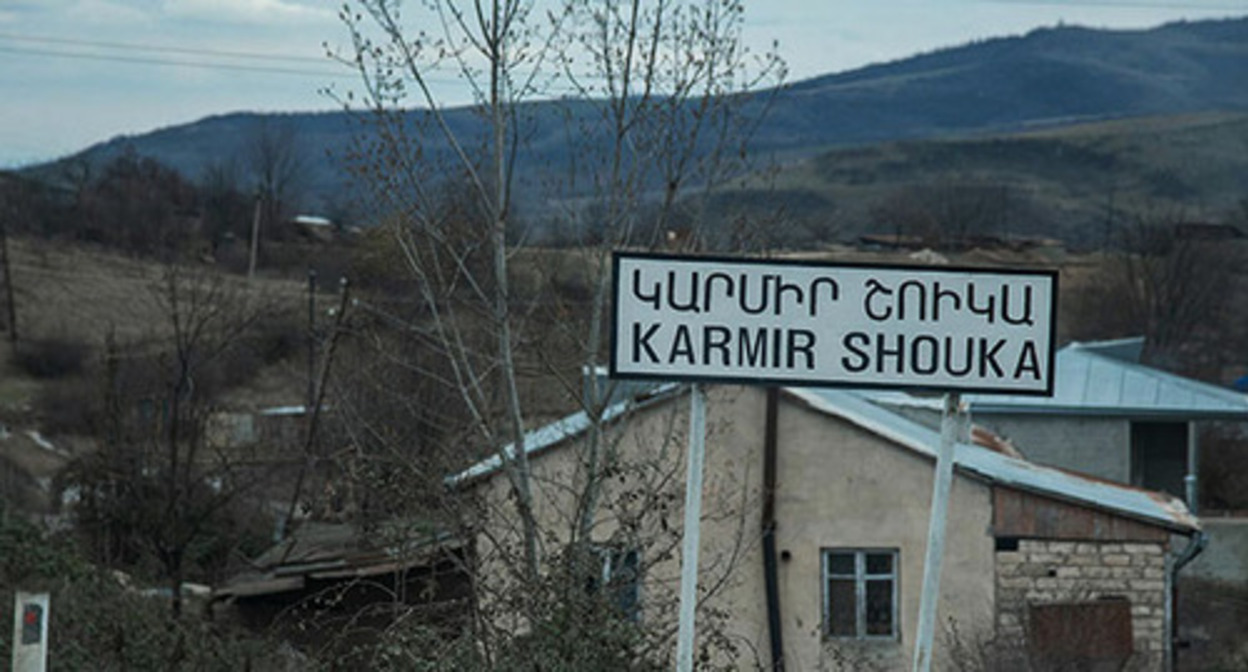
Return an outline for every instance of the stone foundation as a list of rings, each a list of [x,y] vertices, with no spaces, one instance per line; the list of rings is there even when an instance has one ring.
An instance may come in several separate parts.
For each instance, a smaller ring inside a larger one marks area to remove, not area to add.
[[[1026,650],[1029,608],[1034,605],[1124,600],[1129,603],[1133,653],[1128,670],[1162,670],[1165,656],[1166,557],[1164,544],[1145,542],[1094,542],[1019,540],[1017,550],[996,552],[997,641],[1021,651]]]

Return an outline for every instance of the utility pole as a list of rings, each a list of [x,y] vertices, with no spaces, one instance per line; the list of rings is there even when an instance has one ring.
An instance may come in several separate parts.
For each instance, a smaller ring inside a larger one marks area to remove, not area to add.
[[[311,410],[316,398],[316,377],[315,372],[317,341],[315,307],[316,301],[317,273],[315,269],[308,269],[308,328],[307,393],[305,411],[310,417]]]
[[[263,199],[263,193],[257,189],[250,240],[250,247],[248,271],[248,281],[251,281],[254,277],[257,262],[259,238],[259,234],[261,222]]]
[[[16,349],[18,341],[18,332],[15,301],[8,242],[7,229],[8,221],[12,210],[7,205],[0,212],[0,265],[3,265],[3,279],[6,297],[8,338],[12,349]]]

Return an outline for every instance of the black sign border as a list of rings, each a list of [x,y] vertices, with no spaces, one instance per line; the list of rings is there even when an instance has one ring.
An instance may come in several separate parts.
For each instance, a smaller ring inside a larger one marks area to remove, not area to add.
[[[796,259],[773,259],[716,255],[687,255],[616,250],[612,252],[612,282],[608,376],[613,379],[738,384],[744,385],[825,388],[882,389],[936,393],[975,393],[1019,396],[1053,397],[1055,384],[1057,322],[1060,272],[1055,269],[1033,269],[956,266],[931,266],[883,263],[831,262]],[[617,364],[619,314],[617,298],[620,291],[620,264],[622,259],[641,259],[659,261],[715,263],[762,266],[783,266],[825,268],[881,269],[907,271],[938,272],[990,275],[1047,276],[1051,282],[1050,302],[1052,313],[1049,326],[1047,384],[1045,390],[1022,390],[1011,388],[968,385],[917,386],[885,383],[831,381],[815,381],[808,378],[760,377],[639,373],[619,372]]]

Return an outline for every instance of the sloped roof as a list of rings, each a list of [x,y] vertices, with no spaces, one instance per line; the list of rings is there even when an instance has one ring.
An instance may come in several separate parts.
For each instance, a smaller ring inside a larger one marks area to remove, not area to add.
[[[1002,413],[1109,416],[1167,419],[1203,419],[1248,420],[1248,395],[1176,375],[1139,363],[1138,359],[1143,338],[1068,344],[1056,353],[1054,395],[1050,397],[972,394],[962,395],[972,412],[986,414]],[[940,410],[939,398],[916,397],[902,392],[859,391],[860,395],[886,405],[920,407]]]
[[[1055,468],[1038,465],[1008,454],[965,443],[958,443],[955,448],[955,465],[960,471],[981,477],[991,482],[1058,498],[1160,525],[1178,532],[1189,533],[1199,529],[1199,523],[1182,502],[1167,494],[1109,482]],[[808,389],[786,388],[786,393],[816,410],[842,419],[920,454],[935,459],[940,438],[938,432],[886,409],[851,391],[828,389]]]
[[[1105,510],[1162,526],[1181,533],[1191,533],[1201,527],[1182,502],[1166,494],[1108,482],[1054,468],[1033,464],[1004,449],[960,443],[955,448],[955,464],[959,470],[1001,484]],[[934,459],[939,441],[938,432],[872,402],[856,392],[824,388],[783,388],[787,395],[822,413],[842,419],[906,448]],[[583,411],[528,433],[525,442],[526,454],[533,456],[587,431],[591,420]],[[619,402],[609,407],[604,414],[604,421],[611,422],[640,407],[671,398],[687,389],[685,385],[663,384],[647,395]],[[497,472],[501,467],[499,456],[492,456],[446,479],[448,485],[459,486]],[[514,445],[508,445],[505,450],[514,457]]]
[[[349,579],[393,573],[414,567],[427,565],[444,553],[456,551],[461,547],[460,542],[446,532],[404,528],[399,522],[391,522],[388,526],[396,529],[373,530],[367,533],[353,525],[307,521],[293,535],[273,546],[252,562],[253,570],[236,575],[214,591],[215,600],[233,597],[253,597],[304,589],[309,579],[326,580]],[[399,544],[387,544],[379,540],[390,533],[405,540]]]
[[[525,455],[532,456],[589,430],[593,422],[589,414],[584,411],[580,411],[527,433],[524,441]],[[686,387],[672,382],[656,386],[610,405],[603,412],[600,422],[611,423],[629,412],[669,397],[682,390]],[[502,467],[502,459],[498,454],[494,454],[455,474],[448,476],[444,482],[449,486],[459,486],[496,472]],[[504,446],[503,451],[511,460],[516,457],[515,443]]]

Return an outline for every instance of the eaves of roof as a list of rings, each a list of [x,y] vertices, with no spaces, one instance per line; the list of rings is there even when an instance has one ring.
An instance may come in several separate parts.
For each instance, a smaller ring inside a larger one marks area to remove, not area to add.
[[[996,413],[1090,415],[1149,418],[1248,420],[1248,396],[1235,391],[1184,377],[1114,355],[1109,343],[1072,343],[1057,352],[1054,395],[1048,398],[1015,396],[969,395],[964,397],[974,413]]]
[[[959,442],[955,447],[955,466],[959,471],[996,483],[1115,513],[1122,516],[1158,525],[1182,534],[1191,534],[1200,529],[1199,522],[1180,501],[1168,495],[1105,481],[1062,470],[1035,464],[1006,454]],[[926,457],[935,459],[940,438],[937,432],[877,405],[852,392],[828,389],[806,389],[786,388],[786,393],[815,410],[847,421]]]
[[[525,456],[533,457],[589,430],[595,422],[587,412],[581,411],[526,433],[523,443]],[[654,404],[682,393],[688,388],[678,383],[667,383],[656,386],[646,394],[615,403],[607,407],[597,421],[602,424],[609,424],[632,412]],[[443,482],[450,487],[461,487],[498,472],[503,467],[503,458],[498,452],[459,472],[446,477]],[[500,453],[505,454],[509,460],[517,456],[515,443],[505,445]]]
[[[1130,518],[1157,525],[1182,534],[1191,534],[1200,529],[1200,524],[1182,502],[1168,495],[1101,480],[1075,473],[1035,464],[1001,451],[959,442],[955,448],[955,464],[959,471],[992,482],[1111,512]],[[855,391],[826,388],[783,388],[787,395],[815,410],[847,421],[919,454],[935,460],[939,437],[938,433],[870,401]],[[533,457],[587,431],[592,424],[588,415],[581,412],[527,433],[524,446],[527,455]],[[614,404],[604,411],[601,422],[610,423],[639,408],[670,399],[684,392],[688,386],[671,383],[658,386],[649,395]],[[449,487],[461,487],[501,470],[501,457],[494,455],[444,480]],[[504,448],[509,457],[515,455],[514,444]]]

